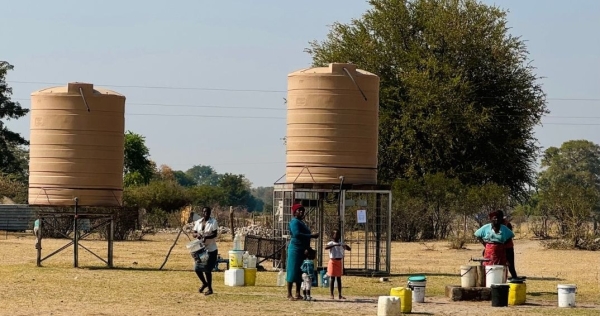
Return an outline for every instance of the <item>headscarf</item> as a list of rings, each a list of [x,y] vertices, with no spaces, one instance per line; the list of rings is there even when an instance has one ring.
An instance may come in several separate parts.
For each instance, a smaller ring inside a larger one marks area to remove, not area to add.
[[[303,205],[299,204],[294,204],[291,209],[292,211],[292,215],[296,215],[297,210],[303,208]]]
[[[494,218],[494,217],[498,217],[499,222],[504,220],[504,212],[500,210],[497,211],[491,212],[488,216],[490,220]]]

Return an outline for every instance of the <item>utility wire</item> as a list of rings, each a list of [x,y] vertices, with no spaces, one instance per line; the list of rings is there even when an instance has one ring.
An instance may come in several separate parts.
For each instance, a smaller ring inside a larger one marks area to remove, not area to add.
[[[189,90],[210,91],[233,92],[250,92],[273,93],[284,93],[288,91],[282,90],[276,90],[254,89],[242,89],[220,88],[194,87],[187,87],[165,86],[153,86],[131,85],[125,85],[103,84],[94,84],[94,86],[103,87],[113,87],[128,88],[151,89],[180,90]],[[62,86],[66,83],[46,82],[20,81],[7,81],[11,83],[26,84],[35,84],[54,85],[58,85]]]
[[[127,105],[151,106],[174,107],[204,108],[225,109],[237,109],[260,110],[273,110],[282,111],[287,110],[286,108],[266,107],[253,107],[231,106],[204,105],[182,104],[154,103],[136,103],[128,102]],[[267,117],[259,116],[255,117],[239,116],[217,115],[210,115],[164,114],[166,116],[181,116],[227,118],[229,117],[234,118],[255,118],[278,119],[285,119],[285,117]],[[546,115],[542,117],[545,118],[579,119],[600,119],[598,116],[570,116],[550,115]],[[495,114],[491,117],[506,117],[527,116],[527,114],[516,114],[512,115],[508,114]],[[145,116],[163,115],[158,113],[129,113],[126,115],[147,115]],[[24,98],[12,98],[12,100],[26,101],[30,101],[30,99]],[[442,114],[445,116],[463,116],[460,114]]]
[[[94,86],[111,87],[131,88],[148,89],[184,90],[214,91],[231,92],[247,92],[270,93],[287,93],[287,90],[254,89],[245,89],[223,88],[195,87],[166,86],[156,86],[134,85],[99,84],[94,84]],[[547,98],[544,100],[563,101],[588,101],[595,102],[600,101],[600,98]],[[29,84],[59,85],[62,86],[66,83],[29,81],[14,81],[7,81],[8,83]],[[491,99],[495,97],[483,97]]]
[[[228,106],[206,105],[182,104],[177,104],[155,103],[138,103],[126,102],[126,106],[129,105],[152,106],[171,107],[180,107],[201,108],[205,108],[228,109],[238,109],[261,110],[276,110],[280,111],[287,109],[284,107],[276,108],[278,107],[254,107],[232,106]],[[12,100],[25,101],[30,101],[30,98],[11,98]]]
[[[151,116],[174,117],[193,117],[216,118],[227,118],[250,119],[280,119],[284,120],[287,117],[277,117],[255,116],[241,116],[221,115],[217,115],[183,114],[170,114],[148,113],[125,113],[125,115],[132,116]]]

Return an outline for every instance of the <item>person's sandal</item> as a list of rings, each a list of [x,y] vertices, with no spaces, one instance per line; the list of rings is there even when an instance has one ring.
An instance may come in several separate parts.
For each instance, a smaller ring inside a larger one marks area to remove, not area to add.
[[[210,288],[205,294],[207,296],[213,294],[213,292]]]
[[[199,289],[199,293],[203,293],[204,291],[207,287],[207,285],[202,285]]]

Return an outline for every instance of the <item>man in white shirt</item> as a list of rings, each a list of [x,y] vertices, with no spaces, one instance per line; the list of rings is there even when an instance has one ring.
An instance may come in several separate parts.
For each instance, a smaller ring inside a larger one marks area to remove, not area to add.
[[[205,206],[202,210],[203,217],[194,223],[193,232],[193,237],[201,240],[204,243],[208,256],[207,264],[203,267],[197,263],[195,265],[195,272],[202,283],[202,285],[198,292],[203,293],[205,289],[209,290],[204,295],[209,295],[213,294],[212,283],[212,271],[214,268],[217,261],[217,256],[218,250],[216,242],[216,238],[218,233],[218,225],[216,219],[211,218],[211,209]]]

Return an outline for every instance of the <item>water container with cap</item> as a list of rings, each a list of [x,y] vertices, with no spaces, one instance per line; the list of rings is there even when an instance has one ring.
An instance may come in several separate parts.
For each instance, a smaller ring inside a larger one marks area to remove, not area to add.
[[[236,233],[233,243],[233,250],[243,250],[241,237],[239,233],[237,235]]]
[[[245,251],[242,257],[243,263],[243,268],[249,268],[249,255],[248,251]]]

